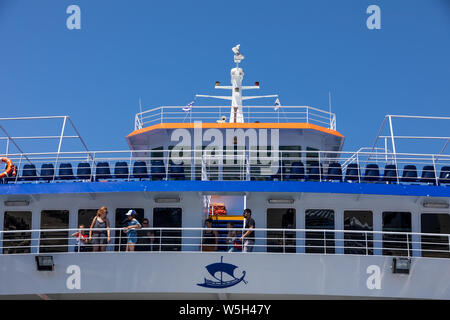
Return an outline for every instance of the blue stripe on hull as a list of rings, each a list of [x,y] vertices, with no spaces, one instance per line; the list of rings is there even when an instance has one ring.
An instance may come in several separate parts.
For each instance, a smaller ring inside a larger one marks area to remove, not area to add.
[[[50,183],[10,184],[0,184],[0,194],[9,195],[32,194],[67,194],[90,193],[131,192],[197,192],[201,191],[208,192],[284,192],[291,193],[295,192],[316,193],[362,194],[406,196],[417,196],[450,197],[450,186],[380,184],[358,183],[308,182],[286,181],[186,181],[174,180],[176,181],[121,181],[99,182],[72,182]]]

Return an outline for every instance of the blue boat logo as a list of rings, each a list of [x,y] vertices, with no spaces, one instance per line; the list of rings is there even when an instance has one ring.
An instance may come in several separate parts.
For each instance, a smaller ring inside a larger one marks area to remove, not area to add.
[[[247,281],[243,280],[246,274],[246,270],[242,272],[242,276],[239,278],[235,277],[234,274],[235,269],[239,267],[232,264],[227,263],[223,263],[223,255],[220,263],[215,263],[208,265],[205,267],[209,273],[213,278],[217,280],[217,281],[204,278],[204,283],[198,283],[197,285],[202,287],[220,289],[230,287],[235,285],[241,282],[241,281],[247,284]],[[230,278],[224,280],[224,273],[226,278]],[[216,276],[219,272],[221,276]]]

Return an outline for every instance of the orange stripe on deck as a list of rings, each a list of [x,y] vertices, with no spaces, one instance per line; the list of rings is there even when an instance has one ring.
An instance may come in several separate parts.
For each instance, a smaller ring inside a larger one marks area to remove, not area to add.
[[[227,129],[247,129],[251,128],[258,129],[311,129],[334,135],[343,138],[345,137],[339,133],[339,132],[319,126],[314,124],[304,123],[202,123],[198,128],[210,129],[208,128]],[[134,131],[127,136],[127,138],[140,134],[154,130],[163,129],[178,129],[182,128],[187,129],[193,129],[198,124],[190,123],[163,123],[136,130]]]

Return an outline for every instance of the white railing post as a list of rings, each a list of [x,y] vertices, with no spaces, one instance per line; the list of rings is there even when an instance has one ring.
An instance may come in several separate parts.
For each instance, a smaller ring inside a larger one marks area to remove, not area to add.
[[[436,186],[439,185],[438,175],[438,171],[437,171],[435,159],[434,155],[431,155],[432,157],[433,166],[434,170],[435,178]]]

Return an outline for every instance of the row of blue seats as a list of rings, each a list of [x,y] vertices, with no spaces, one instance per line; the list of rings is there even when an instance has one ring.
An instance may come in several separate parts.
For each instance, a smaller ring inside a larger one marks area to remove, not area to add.
[[[430,165],[424,165],[421,176],[419,177],[416,165],[404,165],[401,177],[396,174],[400,171],[392,163],[385,166],[383,175],[380,174],[380,167],[376,164],[367,164],[365,170],[365,174],[361,175],[360,169],[357,163],[353,163],[348,165],[345,172],[345,177],[340,163],[330,163],[328,169],[328,173],[324,175],[322,165],[318,162],[311,162],[305,167],[301,161],[291,163],[289,174],[286,167],[282,167],[277,174],[273,175],[271,179],[296,180],[321,180],[353,182],[379,182],[392,183],[403,182],[412,183],[417,182],[431,184],[437,184],[436,175],[434,167]],[[442,166],[438,180],[439,184],[450,184],[450,166]]]
[[[59,180],[93,180],[97,181],[111,179],[126,179],[130,178],[137,179],[144,179],[161,180],[166,178],[166,169],[163,160],[153,160],[150,167],[151,172],[148,171],[146,162],[142,161],[134,161],[132,174],[130,174],[127,162],[115,162],[114,173],[112,173],[108,162],[98,162],[95,167],[95,175],[91,168],[91,164],[86,162],[78,163],[76,173],[75,174],[71,163],[60,163],[57,176],[55,173],[55,169],[53,164],[47,163],[42,164],[40,170],[40,176],[34,164],[25,164],[22,169],[22,175],[17,178],[18,181],[50,181],[54,179]],[[178,180],[185,180],[184,169],[181,165],[175,165],[173,164],[169,166],[169,179]],[[5,179],[6,182],[15,181],[16,177],[10,177]]]
[[[383,176],[377,164],[367,164],[364,175],[361,174],[358,164],[354,163],[348,165],[344,177],[341,165],[337,162],[329,164],[328,173],[324,175],[322,165],[318,162],[308,162],[306,168],[301,161],[295,161],[288,167],[280,163],[277,173],[271,176],[271,180],[302,180],[313,181],[322,180],[353,182],[376,182],[397,183],[397,181],[410,183],[417,182],[436,184],[436,175],[433,165],[424,165],[420,179],[415,165],[404,165],[401,178],[396,176],[398,171],[395,165],[390,164],[385,166]],[[130,174],[127,162],[115,162],[114,173],[112,173],[108,162],[97,162],[94,175],[90,163],[84,162],[78,164],[75,176],[71,163],[60,163],[57,176],[55,173],[54,165],[50,163],[42,164],[39,176],[35,164],[24,164],[21,175],[17,181],[50,181],[54,179],[59,180],[90,180],[125,179],[131,178],[136,179],[144,179],[161,180],[166,178],[166,168],[163,160],[152,160],[149,171],[145,161],[134,161],[132,174]],[[184,166],[170,163],[167,176],[170,180],[186,180]],[[438,179],[439,184],[450,184],[450,166],[443,166]],[[253,179],[260,175],[259,167],[252,167],[250,171]],[[5,178],[5,182],[14,181],[15,177]],[[286,168],[290,168],[289,173]]]

